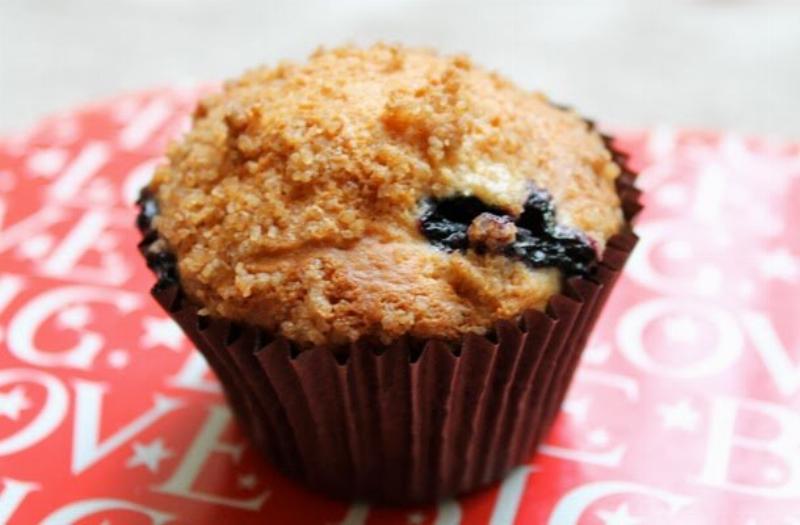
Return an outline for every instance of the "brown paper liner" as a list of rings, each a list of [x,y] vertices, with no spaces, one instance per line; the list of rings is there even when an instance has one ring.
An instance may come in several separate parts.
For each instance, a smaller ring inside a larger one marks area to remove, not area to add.
[[[502,478],[512,468],[527,461],[554,420],[592,328],[637,239],[630,228],[610,239],[594,276],[568,278],[561,293],[550,298],[545,311],[527,310],[516,322],[498,321],[487,336],[466,335],[461,342],[446,342],[405,337],[389,345],[363,340],[343,348],[316,347],[298,352],[287,339],[271,336],[258,328],[198,314],[198,308],[187,299],[175,276],[164,270],[162,253],[155,251],[157,235],[146,220],[138,223],[145,237],[139,247],[160,278],[151,293],[200,350],[220,380],[232,408],[256,447],[284,473],[330,495],[397,504],[421,503],[472,491]],[[631,170],[625,167],[626,156],[611,148],[609,137],[603,137],[623,171],[616,184],[628,224],[640,208]]]

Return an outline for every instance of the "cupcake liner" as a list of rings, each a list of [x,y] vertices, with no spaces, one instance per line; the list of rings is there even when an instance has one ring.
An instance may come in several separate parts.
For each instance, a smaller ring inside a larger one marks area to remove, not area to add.
[[[592,328],[638,237],[629,229],[611,238],[592,277],[573,277],[565,281],[562,292],[551,297],[544,311],[528,310],[516,322],[498,321],[486,336],[467,335],[459,342],[403,338],[389,345],[365,339],[341,348],[317,347],[298,351],[289,341],[253,326],[202,316],[181,289],[173,263],[146,217],[138,220],[144,237],[139,247],[159,279],[151,293],[200,350],[219,379],[235,414],[257,448],[283,473],[330,495],[395,504],[423,503],[472,491],[502,478],[512,468],[527,461],[555,418]],[[616,185],[628,223],[640,208],[632,174],[625,166],[625,157],[611,148],[615,159],[624,169]],[[142,208],[153,198],[143,193]]]

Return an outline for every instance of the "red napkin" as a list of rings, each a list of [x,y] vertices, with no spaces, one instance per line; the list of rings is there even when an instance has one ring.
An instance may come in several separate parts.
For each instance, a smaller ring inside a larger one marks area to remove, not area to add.
[[[137,253],[133,200],[150,177],[167,141],[185,127],[198,91],[167,89],[125,96],[46,120],[28,133],[0,140],[0,523],[89,524],[378,524],[697,524],[800,525],[800,163],[800,144],[732,135],[666,129],[616,134],[638,169],[646,207],[636,229],[642,239],[594,334],[556,426],[538,455],[495,488],[430,508],[385,509],[334,501],[312,494],[273,471],[244,440],[202,358],[147,294],[152,278]]]

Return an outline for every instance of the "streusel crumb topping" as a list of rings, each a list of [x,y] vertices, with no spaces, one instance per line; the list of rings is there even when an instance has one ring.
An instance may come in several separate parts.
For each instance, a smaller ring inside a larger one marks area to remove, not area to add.
[[[600,252],[608,238],[619,231],[623,221],[614,182],[620,171],[598,135],[575,113],[554,107],[543,95],[522,90],[499,75],[477,67],[463,56],[444,57],[427,50],[378,45],[367,49],[348,47],[315,52],[305,64],[288,63],[252,70],[197,105],[191,131],[168,149],[168,163],[158,168],[151,184],[161,210],[153,223],[177,257],[181,282],[188,294],[210,314],[254,323],[302,344],[340,344],[370,335],[390,340],[406,333],[420,337],[456,338],[467,332],[483,333],[497,319],[514,317],[528,308],[542,308],[561,285],[561,272],[555,268],[533,268],[503,254],[501,248],[514,239],[515,226],[507,221],[485,216],[468,233],[489,249],[445,251],[434,246],[420,233],[419,220],[424,200],[470,195],[511,216],[519,216],[533,188],[543,189],[552,197],[559,225],[581,231]]]

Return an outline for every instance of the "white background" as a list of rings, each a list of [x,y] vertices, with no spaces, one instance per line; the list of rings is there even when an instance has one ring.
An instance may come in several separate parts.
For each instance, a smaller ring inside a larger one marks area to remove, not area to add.
[[[151,0],[0,0],[0,134],[24,128],[45,114],[119,92],[175,83],[186,84],[224,78],[252,65],[305,56],[319,44],[369,43],[379,39],[434,46],[447,51],[465,51],[480,63],[504,73],[529,89],[538,89],[608,124],[629,127],[669,124],[692,127],[726,129],[800,139],[800,0],[777,2],[737,0],[677,1],[671,0],[432,1],[372,0],[293,1]]]

